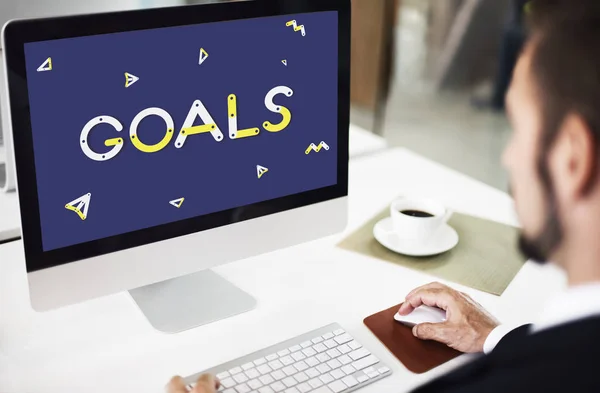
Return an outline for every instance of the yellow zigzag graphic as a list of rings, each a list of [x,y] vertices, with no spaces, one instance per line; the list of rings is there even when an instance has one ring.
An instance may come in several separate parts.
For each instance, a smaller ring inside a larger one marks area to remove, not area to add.
[[[302,36],[306,36],[306,33],[304,25],[302,25],[298,26],[296,20],[293,20],[286,23],[286,27],[293,26],[295,32],[301,31]]]
[[[320,152],[321,149],[329,150],[329,146],[323,141],[317,146],[313,143],[311,143],[307,149],[306,148],[305,154],[309,155],[311,151]]]

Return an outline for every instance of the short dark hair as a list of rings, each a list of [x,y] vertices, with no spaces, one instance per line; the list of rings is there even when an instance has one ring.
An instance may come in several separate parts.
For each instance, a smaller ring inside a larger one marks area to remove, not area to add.
[[[588,126],[596,143],[596,153],[600,142],[600,0],[532,0],[527,8],[530,38],[532,46],[531,73],[537,86],[542,109],[543,123],[543,133],[541,153],[545,156],[555,140],[560,127],[569,113],[577,113]],[[544,179],[549,187],[550,178]],[[549,173],[544,173],[544,177],[548,177]],[[597,164],[599,158],[595,153]]]

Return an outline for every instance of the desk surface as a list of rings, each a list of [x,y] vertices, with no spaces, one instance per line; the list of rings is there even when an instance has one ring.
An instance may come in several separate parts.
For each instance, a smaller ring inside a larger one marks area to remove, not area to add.
[[[7,194],[0,193],[0,243],[4,241],[15,239],[20,237],[20,217],[16,192],[11,192]],[[387,143],[383,138],[354,125],[350,125],[350,141],[349,154],[352,159],[375,153],[383,150],[387,148]]]
[[[406,391],[468,360],[464,356],[423,375],[413,375],[393,358],[362,323],[364,317],[402,301],[407,292],[434,279],[430,276],[385,262],[338,249],[335,244],[401,193],[416,193],[435,197],[452,209],[511,224],[516,224],[511,200],[506,194],[402,149],[395,149],[350,162],[349,225],[345,233],[303,245],[218,267],[214,270],[258,299],[258,307],[253,311],[177,335],[161,334],[150,327],[126,292],[43,314],[35,313],[28,305],[26,277],[20,241],[0,246],[0,377],[0,389],[3,393],[126,392],[160,392],[173,374],[188,375],[287,339],[332,322],[337,321],[392,367],[394,375],[360,391],[365,393]],[[554,292],[564,286],[564,276],[552,268],[543,268],[528,262],[501,298],[459,286],[454,286],[470,294],[504,322],[530,321],[536,316],[531,314]]]

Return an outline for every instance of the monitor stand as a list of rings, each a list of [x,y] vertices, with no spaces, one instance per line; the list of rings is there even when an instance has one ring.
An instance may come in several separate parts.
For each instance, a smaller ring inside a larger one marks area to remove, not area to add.
[[[256,300],[251,296],[209,269],[200,272],[142,287],[128,291],[152,326],[158,330],[167,333],[177,333],[239,314],[255,308]]]

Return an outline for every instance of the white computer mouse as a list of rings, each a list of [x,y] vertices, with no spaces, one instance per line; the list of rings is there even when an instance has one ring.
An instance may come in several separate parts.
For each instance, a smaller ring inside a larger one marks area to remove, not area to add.
[[[402,316],[397,313],[395,314],[394,319],[399,322],[410,327],[423,323],[441,323],[446,321],[446,312],[438,308],[422,305],[414,310],[413,312],[406,316]]]

